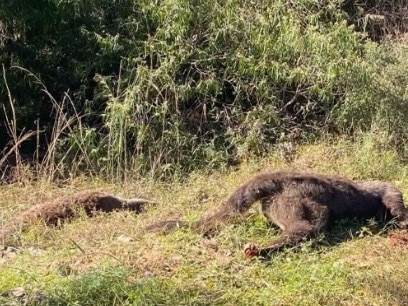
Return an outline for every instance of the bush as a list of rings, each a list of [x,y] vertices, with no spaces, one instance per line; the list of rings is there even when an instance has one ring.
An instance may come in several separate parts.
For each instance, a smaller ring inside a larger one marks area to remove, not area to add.
[[[115,97],[110,91],[104,94],[108,101],[105,122],[110,131],[106,141],[113,144],[112,153],[118,160],[116,166],[122,166],[126,156],[126,143],[143,173],[150,170],[160,173],[168,171],[181,173],[205,166],[214,167],[239,160],[253,154],[262,154],[268,151],[275,142],[295,139],[300,129],[303,137],[326,130],[344,130],[351,125],[347,120],[354,116],[342,105],[350,101],[359,105],[358,113],[363,108],[374,69],[367,63],[365,42],[341,18],[340,5],[332,5],[325,10],[332,13],[327,15],[307,1],[295,7],[288,7],[285,1],[268,1],[253,3],[238,1],[221,2],[213,1],[207,5],[199,4],[194,5],[189,1],[165,1],[148,9],[149,18],[156,21],[156,30],[144,43],[144,52],[127,73],[132,76],[120,96]],[[370,121],[370,116],[365,115],[354,119],[363,124]]]
[[[224,1],[165,0],[154,3],[150,1],[127,1],[114,4],[101,0],[82,4],[53,2],[53,18],[66,21],[66,29],[73,31],[69,37],[62,37],[44,60],[51,64],[66,59],[72,68],[68,74],[70,80],[79,79],[77,87],[69,85],[76,116],[79,112],[87,116],[76,119],[73,130],[60,144],[63,159],[81,161],[79,169],[91,169],[121,178],[129,173],[150,174],[157,177],[179,176],[198,168],[213,169],[236,163],[251,156],[265,154],[276,143],[287,141],[302,141],[327,133],[351,134],[358,130],[384,129],[402,139],[407,132],[402,127],[406,119],[400,110],[406,100],[400,98],[404,93],[404,60],[395,49],[373,43],[350,25],[350,4],[343,1],[258,1],[254,2],[234,0]],[[43,33],[42,38],[57,37],[59,31],[50,30],[51,34]],[[33,51],[44,50],[32,42]],[[68,43],[75,37],[73,47]]]

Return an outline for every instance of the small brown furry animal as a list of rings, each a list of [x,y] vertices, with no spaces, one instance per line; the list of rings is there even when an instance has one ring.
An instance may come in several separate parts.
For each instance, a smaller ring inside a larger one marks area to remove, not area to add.
[[[72,218],[78,212],[83,209],[87,215],[92,216],[96,211],[107,212],[111,212],[115,210],[130,210],[138,213],[141,212],[145,205],[153,202],[142,198],[126,199],[102,192],[96,191],[84,191],[73,195],[63,197],[47,202],[32,206],[5,226],[0,229],[0,241],[6,241],[16,230],[24,230],[37,221],[42,220],[48,225],[56,225],[59,220],[67,220]]]
[[[259,256],[265,256],[286,246],[292,246],[317,233],[324,230],[336,220],[346,218],[370,218],[374,217],[384,220],[394,219],[399,226],[404,228],[408,226],[408,214],[404,204],[402,194],[395,186],[388,182],[372,181],[354,181],[341,177],[307,173],[285,172],[276,172],[267,174],[260,174],[241,186],[232,194],[219,211],[196,222],[192,227],[194,231],[206,235],[217,230],[221,223],[232,220],[241,219],[255,201],[260,200],[263,214],[283,231],[281,236],[263,248],[258,248],[253,244],[248,244],[245,249],[246,257]],[[148,231],[154,232],[161,231],[167,232],[178,227],[188,227],[187,223],[175,220],[159,222],[147,227]]]

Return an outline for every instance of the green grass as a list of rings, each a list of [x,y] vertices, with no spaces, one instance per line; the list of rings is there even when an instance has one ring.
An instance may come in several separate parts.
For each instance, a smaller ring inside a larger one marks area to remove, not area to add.
[[[40,182],[24,186],[13,185],[0,187],[0,205],[3,209],[3,223],[7,222],[12,215],[35,203],[88,188],[99,188],[124,196],[145,196],[160,201],[160,207],[151,207],[141,215],[125,212],[98,215],[94,218],[79,217],[60,229],[47,227],[42,224],[33,225],[28,232],[17,235],[16,243],[19,249],[17,255],[0,257],[0,304],[9,305],[252,305],[406,305],[408,301],[408,267],[407,246],[394,244],[389,232],[374,229],[370,223],[354,221],[342,222],[330,233],[305,243],[301,247],[284,251],[267,260],[254,259],[246,260],[243,255],[243,246],[250,241],[262,246],[279,234],[278,230],[268,227],[257,206],[251,209],[250,216],[243,222],[233,225],[226,225],[218,235],[209,239],[183,229],[167,235],[145,233],[142,228],[156,220],[179,217],[185,220],[194,220],[215,209],[240,184],[260,171],[270,171],[282,169],[340,174],[354,178],[391,180],[401,188],[407,198],[408,167],[400,162],[397,155],[366,136],[353,143],[341,140],[299,147],[292,161],[287,163],[278,151],[261,160],[249,162],[228,173],[217,173],[207,176],[196,173],[184,182],[168,184],[148,181],[128,181],[121,185],[94,180],[77,179],[62,187]],[[17,297],[11,291],[20,287],[24,289],[25,295]]]

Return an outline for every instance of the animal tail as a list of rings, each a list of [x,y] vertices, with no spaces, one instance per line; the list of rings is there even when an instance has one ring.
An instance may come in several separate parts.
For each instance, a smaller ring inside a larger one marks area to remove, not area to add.
[[[95,191],[90,191],[76,194],[73,196],[66,198],[62,200],[57,199],[55,202],[55,206],[61,206],[61,203],[65,202],[67,206],[73,209],[75,207],[80,207],[84,208],[86,212],[90,215],[95,211],[106,212],[110,212],[118,210],[129,210],[138,213],[142,211],[144,207],[148,204],[156,204],[156,202],[142,198],[134,198],[128,199],[120,197],[107,193]]]
[[[223,223],[241,218],[255,202],[263,198],[272,196],[281,189],[281,185],[279,181],[274,173],[262,174],[255,177],[239,187],[232,194],[218,211],[212,215],[204,217],[195,223],[192,227],[194,231],[204,235],[208,235],[218,230],[218,227]],[[146,231],[157,232],[159,231],[166,232],[182,227],[188,227],[188,224],[177,220],[173,220],[169,221],[164,221],[156,223],[147,227]]]
[[[157,202],[150,200],[142,198],[133,198],[129,199],[124,199],[123,202],[122,208],[138,212],[142,211],[145,206],[149,204],[157,204]]]

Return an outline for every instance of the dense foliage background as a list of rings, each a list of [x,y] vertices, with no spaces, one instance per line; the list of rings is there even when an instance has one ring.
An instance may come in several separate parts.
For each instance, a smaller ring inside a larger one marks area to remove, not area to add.
[[[406,141],[408,134],[408,68],[406,31],[408,27],[408,5],[402,0],[361,1],[351,0],[248,1],[244,0],[138,0],[32,0],[10,1],[0,0],[0,59],[3,77],[0,82],[0,146],[4,148],[0,166],[20,162],[21,156],[40,159],[52,175],[65,175],[85,170],[120,178],[129,174],[149,174],[160,178],[187,173],[196,169],[214,169],[237,163],[249,157],[261,155],[280,144],[291,144],[330,135],[353,136],[362,132],[375,132],[381,145],[395,145],[403,158],[408,152]]]

